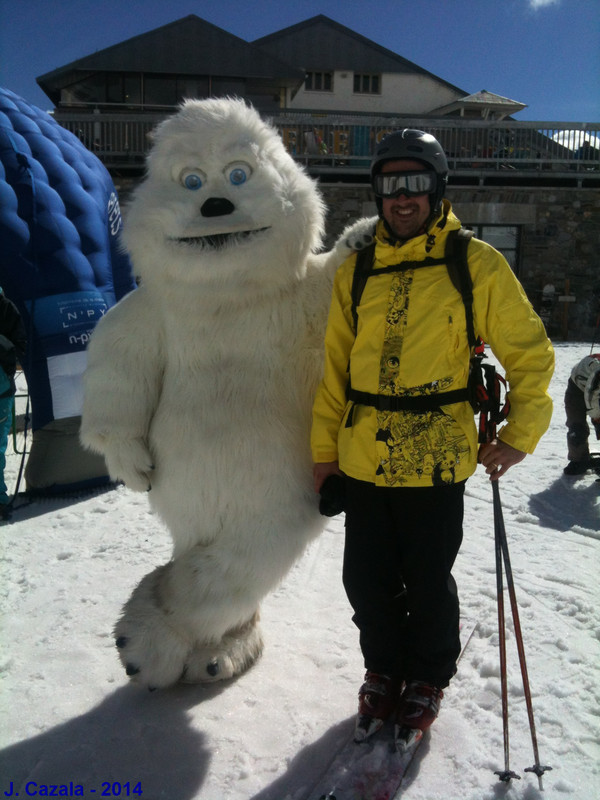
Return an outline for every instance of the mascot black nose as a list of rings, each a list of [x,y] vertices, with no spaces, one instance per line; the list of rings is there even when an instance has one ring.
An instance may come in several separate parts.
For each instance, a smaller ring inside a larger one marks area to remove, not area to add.
[[[201,214],[206,217],[213,217],[229,215],[235,210],[235,207],[227,198],[211,197],[201,206]]]

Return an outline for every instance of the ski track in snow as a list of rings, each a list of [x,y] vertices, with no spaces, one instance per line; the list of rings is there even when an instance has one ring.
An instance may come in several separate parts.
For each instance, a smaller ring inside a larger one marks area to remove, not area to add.
[[[341,583],[343,518],[328,520],[322,535],[263,604],[262,619],[267,649],[258,664],[242,677],[223,685],[179,687],[151,694],[128,684],[117,658],[111,629],[128,594],[143,575],[170,558],[170,539],[159,519],[149,511],[146,496],[121,488],[78,499],[44,500],[18,510],[12,523],[2,527],[0,599],[2,608],[0,790],[22,796],[43,784],[82,785],[83,797],[100,797],[104,782],[121,784],[121,798],[141,783],[143,800],[302,800],[320,770],[351,733],[357,693],[363,672],[356,633]],[[537,777],[523,771],[534,762],[508,595],[506,601],[510,730],[510,767],[523,778],[504,785],[492,773],[504,768],[499,667],[492,492],[486,476],[479,472],[467,483],[464,543],[455,568],[464,617],[479,624],[443,702],[441,715],[422,743],[400,796],[405,800],[596,800],[600,795],[600,610],[598,584],[600,537],[600,485],[591,473],[575,480],[561,476],[566,460],[563,397],[571,367],[590,350],[587,344],[556,344],[557,366],[551,389],[556,407],[551,427],[536,451],[501,480],[500,489],[528,667],[541,763],[554,768],[544,776],[544,793],[539,792]],[[20,457],[12,454],[7,467],[9,488],[15,484]]]

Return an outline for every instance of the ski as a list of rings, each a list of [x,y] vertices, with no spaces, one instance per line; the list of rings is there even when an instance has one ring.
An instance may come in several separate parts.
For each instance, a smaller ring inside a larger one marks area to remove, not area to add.
[[[367,800],[393,800],[403,776],[413,759],[418,742],[401,752],[395,746],[393,726],[387,725],[373,737],[365,742],[358,744],[352,741],[341,751],[331,766],[330,772],[334,771],[336,776],[326,779],[328,783],[321,783],[329,789],[325,794],[311,796],[310,800]]]
[[[356,743],[353,738],[345,742],[304,800],[394,800],[425,736],[408,730],[400,731],[397,738],[392,723],[388,721],[380,731],[364,742]],[[476,624],[462,626],[464,642],[457,664],[460,661],[476,629]]]

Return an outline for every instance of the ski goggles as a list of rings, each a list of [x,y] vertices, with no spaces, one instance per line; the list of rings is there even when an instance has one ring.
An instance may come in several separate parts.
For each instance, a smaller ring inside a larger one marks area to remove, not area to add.
[[[384,198],[391,198],[404,194],[408,196],[414,196],[434,193],[437,182],[437,176],[435,172],[431,171],[417,171],[415,172],[381,173],[376,174],[373,178],[372,184],[373,190],[376,196]]]

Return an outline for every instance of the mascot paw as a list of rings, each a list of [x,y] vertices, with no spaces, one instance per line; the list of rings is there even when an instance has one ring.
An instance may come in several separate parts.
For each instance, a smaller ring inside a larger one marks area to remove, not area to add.
[[[152,457],[144,441],[140,438],[128,439],[120,439],[112,437],[104,444],[104,453],[107,466],[110,475],[113,480],[122,480],[127,487],[135,491],[145,492],[151,488],[151,477],[154,467]]]
[[[125,606],[122,616],[115,628],[114,633],[119,656],[128,676],[135,682],[150,689],[163,688],[175,684],[184,674],[188,656],[192,648],[191,640],[180,634],[169,622],[168,612],[159,606],[161,591],[161,580],[169,566],[165,564],[144,577]]]
[[[187,683],[199,683],[214,682],[228,679],[245,671],[258,659],[262,652],[263,643],[257,614],[245,624],[227,632],[219,643],[213,646],[197,644],[188,658],[186,669],[181,681]]]
[[[362,218],[345,229],[338,240],[336,246],[344,247],[351,251],[355,251],[362,250],[373,242],[378,217],[372,217],[370,218]]]

